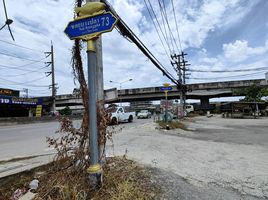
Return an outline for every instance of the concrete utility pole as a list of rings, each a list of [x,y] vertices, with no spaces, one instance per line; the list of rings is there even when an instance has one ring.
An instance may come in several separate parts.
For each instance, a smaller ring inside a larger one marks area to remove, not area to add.
[[[51,70],[50,72],[46,72],[47,76],[51,75],[52,77],[52,84],[48,87],[52,89],[52,102],[51,111],[55,112],[56,110],[55,100],[56,98],[56,88],[55,77],[54,60],[54,53],[53,44],[51,40],[51,50],[50,52],[46,52],[44,53],[48,55],[46,56],[51,56],[51,60],[50,62],[46,62],[46,64],[51,65]]]
[[[186,60],[185,62],[184,56],[186,55],[188,55],[183,52],[180,54],[175,54],[171,56],[173,62],[171,62],[172,65],[176,67],[178,78],[181,85],[180,92],[180,106],[182,109],[182,118],[184,115],[185,110],[186,90],[186,80],[185,82],[186,77],[186,73],[185,73],[187,69],[185,68],[190,64],[186,64],[187,62]]]

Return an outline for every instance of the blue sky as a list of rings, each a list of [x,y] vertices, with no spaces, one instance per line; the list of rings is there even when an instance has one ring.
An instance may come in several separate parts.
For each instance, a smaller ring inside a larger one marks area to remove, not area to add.
[[[174,0],[175,8],[182,48],[188,54],[187,59],[191,65],[191,69],[214,70],[246,69],[251,68],[268,67],[268,23],[267,18],[268,0],[256,0],[252,1],[246,0]],[[55,52],[56,81],[59,87],[58,94],[71,93],[74,87],[71,65],[70,66],[72,41],[67,38],[63,32],[64,28],[73,16],[73,1],[34,0],[6,0],[9,17],[15,21],[11,25],[16,41],[12,41],[6,28],[0,31],[0,88],[8,88],[19,89],[28,88],[30,95],[50,95],[48,85],[51,84],[51,78],[44,75],[49,70],[43,62],[50,61],[47,59],[42,60],[45,56],[43,52],[50,50],[50,41],[53,41]],[[125,39],[115,30],[110,33],[103,34],[104,88],[119,87],[119,84],[109,82],[111,81],[122,82],[131,78],[134,81],[123,83],[122,88],[129,88],[156,86],[168,81],[146,57],[138,50],[136,46]],[[175,72],[170,64],[170,60],[165,54],[143,0],[110,0],[111,3],[124,21],[128,24],[144,43],[169,71],[175,76]],[[192,72],[188,83],[231,80],[264,78],[265,71],[261,71],[258,75],[242,76],[252,72],[230,73],[202,73]],[[171,28],[177,41],[176,27],[172,11],[172,5],[170,0],[164,0]],[[157,1],[151,1],[152,5],[161,24],[162,20],[159,6]],[[5,23],[3,7],[0,3],[0,25]],[[5,42],[24,46],[33,50],[16,47]],[[15,57],[25,58],[29,60],[23,60]],[[86,57],[83,51],[84,62]],[[33,61],[42,61],[33,63]],[[16,57],[7,56],[11,55]]]

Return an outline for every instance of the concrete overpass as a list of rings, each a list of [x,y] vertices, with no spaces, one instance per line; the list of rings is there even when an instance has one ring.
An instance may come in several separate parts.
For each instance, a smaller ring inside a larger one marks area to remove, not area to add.
[[[202,107],[207,107],[209,104],[209,100],[210,98],[235,96],[234,89],[245,88],[254,85],[262,87],[268,87],[266,79],[256,79],[254,80],[226,81],[222,82],[200,83],[191,84],[187,84],[188,91],[186,94],[186,99],[200,99]],[[105,103],[128,102],[138,101],[153,100],[159,100],[164,99],[164,92],[159,89],[163,86],[156,87],[138,88],[130,89],[116,90],[116,88],[105,90]],[[78,109],[82,108],[82,100],[79,96],[71,94],[66,95],[56,95],[56,105],[58,109],[63,108],[68,105]],[[173,90],[169,92],[169,99],[179,99],[180,97],[179,91],[176,86],[172,86]],[[47,98],[47,103],[49,100]]]
[[[245,88],[254,85],[262,87],[268,87],[266,79],[257,79],[255,80],[249,80],[233,81],[217,82],[205,83],[187,84],[187,88],[188,92],[186,94],[186,99],[200,99],[201,103],[204,107],[208,106],[210,98],[223,97],[228,97],[235,96],[234,90],[240,88]],[[132,89],[118,90],[118,100],[107,101],[110,102],[119,102],[117,101],[126,102],[136,101],[153,100],[157,100],[164,99],[164,92],[159,89],[163,86],[158,87],[138,88]],[[176,86],[172,86],[172,90],[168,94],[169,99],[176,99],[180,98],[180,90],[178,90]]]

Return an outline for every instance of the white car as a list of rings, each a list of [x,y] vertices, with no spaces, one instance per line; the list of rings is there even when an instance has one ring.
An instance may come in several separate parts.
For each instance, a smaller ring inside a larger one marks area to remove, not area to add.
[[[151,118],[151,113],[147,110],[141,110],[137,115],[137,117],[138,119],[143,118]]]
[[[123,107],[115,107],[112,111],[111,122],[112,124],[116,124],[120,122],[132,122],[134,118],[135,114],[135,112],[125,112]]]

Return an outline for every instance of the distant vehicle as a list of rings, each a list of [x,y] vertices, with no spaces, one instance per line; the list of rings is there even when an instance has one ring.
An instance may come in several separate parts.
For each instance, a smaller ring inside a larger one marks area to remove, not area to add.
[[[60,116],[60,115],[59,111],[50,111],[49,114],[49,116],[55,117],[56,115],[56,117]]]
[[[193,112],[194,110],[194,106],[192,105],[186,105],[185,108],[186,112],[189,113]]]
[[[138,119],[143,118],[151,118],[151,112],[150,112],[147,110],[141,110],[137,115],[137,117]]]
[[[135,112],[125,112],[123,107],[114,107],[112,111],[111,122],[112,124],[116,124],[120,122],[132,122],[134,118],[135,114]]]

